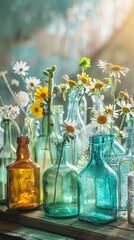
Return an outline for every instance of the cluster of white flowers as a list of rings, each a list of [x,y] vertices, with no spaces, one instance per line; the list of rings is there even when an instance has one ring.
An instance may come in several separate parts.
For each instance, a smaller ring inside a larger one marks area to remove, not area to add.
[[[17,100],[18,100],[20,106],[25,107],[27,106],[30,100],[29,97],[28,93],[23,91],[21,91],[15,96],[17,96]]]
[[[17,106],[13,106],[10,104],[11,105],[6,105],[3,107],[2,108],[2,113],[3,119],[10,119],[10,120],[14,119],[19,115],[20,111],[19,107]]]

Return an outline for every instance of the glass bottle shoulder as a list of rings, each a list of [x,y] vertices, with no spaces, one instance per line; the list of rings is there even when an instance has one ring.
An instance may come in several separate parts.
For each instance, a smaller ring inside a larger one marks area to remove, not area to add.
[[[25,169],[31,169],[40,168],[39,164],[36,163],[30,159],[23,159],[25,160],[20,159],[19,161],[19,159],[13,162],[6,167],[9,169],[22,169],[20,168]]]

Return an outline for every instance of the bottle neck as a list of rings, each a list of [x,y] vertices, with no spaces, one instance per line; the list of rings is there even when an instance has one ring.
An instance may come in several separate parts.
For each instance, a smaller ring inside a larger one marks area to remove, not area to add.
[[[71,93],[69,94],[68,105],[67,112],[67,116],[66,120],[70,122],[74,121],[78,122],[78,125],[77,125],[80,130],[82,128],[85,129],[85,125],[80,115],[79,110],[79,105],[78,107],[79,100],[79,96],[75,93]]]
[[[5,119],[2,121],[4,130],[3,141],[4,144],[2,145],[7,146],[11,146],[12,144],[11,129],[11,121],[7,119],[8,120]]]
[[[30,157],[30,151],[28,145],[23,145],[19,144],[17,148],[17,153],[16,151],[17,157],[17,161],[20,160],[18,161],[23,160],[21,161],[25,160],[29,161]]]
[[[91,145],[90,150],[90,157],[91,161],[99,162],[100,163],[104,162],[104,158],[103,155],[104,157],[103,148],[103,144],[94,144],[93,148]]]
[[[61,124],[63,124],[63,111],[61,112],[62,111],[59,111],[55,112],[54,120],[55,124],[55,130],[56,134],[61,135],[62,135],[61,132]]]
[[[125,149],[126,151],[126,155],[133,156],[134,156],[134,133],[130,134],[129,133],[126,139],[126,145]]]
[[[56,165],[58,165],[60,161],[60,164],[66,164],[68,157],[68,151],[67,144],[62,145],[64,144],[61,143],[58,143],[56,149]]]
[[[42,134],[46,135],[44,136],[48,136],[53,132],[54,126],[54,120],[52,112],[50,110],[50,113],[46,112],[48,111],[44,111],[42,122]]]

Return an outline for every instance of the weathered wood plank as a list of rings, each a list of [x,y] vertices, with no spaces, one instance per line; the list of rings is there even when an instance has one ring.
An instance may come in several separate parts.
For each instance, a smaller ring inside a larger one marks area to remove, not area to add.
[[[49,218],[45,215],[44,211],[40,210],[41,209],[35,211],[24,213],[19,213],[15,211],[9,211],[6,207],[2,206],[4,207],[0,207],[0,219],[3,219],[18,223],[25,226],[32,227],[36,229],[44,230],[52,233],[61,234],[61,235],[70,237],[82,240],[89,240],[87,239],[94,240],[130,240],[134,239],[134,227],[128,224],[125,219],[118,219],[118,220],[105,225],[94,225],[87,222],[81,221],[76,218],[62,219],[53,218]]]
[[[7,239],[27,240],[56,240],[54,239],[61,240],[74,240],[71,238],[69,238],[55,234],[39,230],[26,227],[22,226],[18,224],[0,220],[0,240]]]

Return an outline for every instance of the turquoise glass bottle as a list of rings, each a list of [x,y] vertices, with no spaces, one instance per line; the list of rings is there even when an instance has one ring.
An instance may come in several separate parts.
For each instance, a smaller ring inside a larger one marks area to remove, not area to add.
[[[62,137],[55,133],[54,128],[54,119],[53,115],[52,110],[50,110],[49,114],[47,109],[44,109],[41,132],[36,138],[34,142],[35,162],[39,164],[40,166],[40,202],[43,203],[43,180],[42,182],[44,172],[47,168],[55,163],[56,159],[56,142],[60,140],[61,138]]]
[[[100,224],[108,222],[117,219],[117,177],[115,173],[107,164],[104,159],[103,149],[104,141],[104,136],[97,135],[89,138],[90,150],[90,161],[86,167],[82,169],[78,176],[78,190],[79,194],[78,209],[79,219],[91,222],[96,224]]]
[[[79,133],[77,137],[73,140],[70,141],[69,146],[69,162],[75,166],[77,166],[78,162],[81,158],[83,153],[87,146],[86,137],[86,130],[85,125],[80,115],[79,110],[79,104],[80,96],[78,93],[78,89],[76,88],[77,89],[72,89],[72,90],[69,94],[67,110],[67,116],[66,121],[70,123],[71,122],[75,121],[78,123],[77,128],[79,129]]]
[[[121,145],[116,139],[115,134],[105,134],[104,137],[105,141],[104,148],[104,152],[105,160],[110,167],[116,172],[117,176],[119,176],[119,165],[125,155],[125,149]]]
[[[120,215],[122,215],[126,214],[128,199],[128,184],[127,186],[128,180],[128,174],[132,171],[134,170],[134,127],[125,127],[124,130],[126,139],[125,142],[124,146],[125,150],[125,155],[122,159],[119,165],[119,199]]]
[[[44,200],[43,207],[45,212],[47,216],[54,217],[69,217],[76,216],[78,213],[78,201],[77,180],[77,172],[76,168],[68,163],[68,151],[66,143],[63,148],[62,143],[58,143],[56,149],[57,147],[57,160],[55,164],[49,168],[44,172],[43,181]]]
[[[10,164],[11,162],[15,160],[15,152],[16,152],[12,144],[11,126],[11,121],[8,119],[4,119],[2,120],[3,130],[4,128],[3,137],[3,146],[0,151],[0,202],[1,204],[5,204],[6,203],[7,195],[7,178],[6,165]]]

